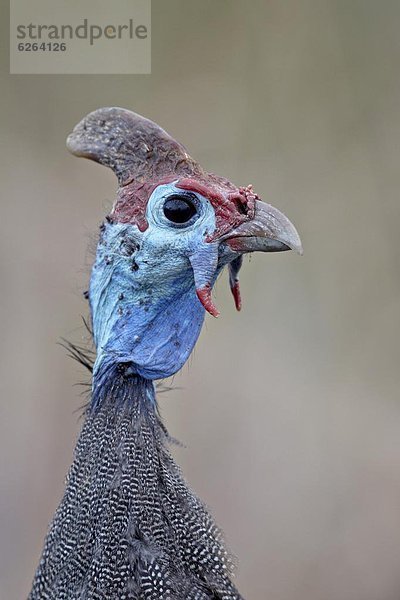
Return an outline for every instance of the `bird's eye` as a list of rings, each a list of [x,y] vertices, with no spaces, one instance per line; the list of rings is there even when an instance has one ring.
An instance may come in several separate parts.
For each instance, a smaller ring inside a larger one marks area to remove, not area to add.
[[[173,195],[166,200],[163,207],[165,217],[170,221],[177,224],[184,224],[191,220],[197,211],[195,206],[191,199],[185,196],[177,195]]]

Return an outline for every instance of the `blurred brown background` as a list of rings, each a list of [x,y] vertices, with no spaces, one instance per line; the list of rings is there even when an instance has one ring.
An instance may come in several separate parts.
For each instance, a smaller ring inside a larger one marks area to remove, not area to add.
[[[87,284],[91,258],[89,242],[114,194],[116,183],[110,171],[68,155],[63,140],[77,121],[88,112],[103,105],[121,105],[151,117],[182,141],[204,166],[241,184],[252,183],[261,196],[286,212],[300,230],[306,252],[303,259],[291,254],[254,256],[242,271],[244,310],[236,315],[224,276],[215,290],[222,318],[208,319],[190,364],[173,380],[178,389],[159,397],[169,431],[188,446],[175,452],[189,482],[210,506],[238,560],[237,582],[246,600],[398,600],[400,596],[400,432],[399,299],[400,3],[388,0],[275,1],[203,0],[153,0],[153,72],[151,76],[8,76],[6,14],[2,20],[1,140],[0,297],[1,341],[0,492],[0,598],[17,600],[27,595],[47,526],[60,498],[79,427],[80,389],[73,385],[87,377],[57,343],[62,335],[78,342],[84,335],[80,317],[88,312],[81,293]]]

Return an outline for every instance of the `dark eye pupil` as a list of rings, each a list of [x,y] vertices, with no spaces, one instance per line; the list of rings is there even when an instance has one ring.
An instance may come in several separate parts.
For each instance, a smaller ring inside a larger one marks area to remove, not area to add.
[[[184,197],[178,196],[172,196],[165,201],[163,209],[165,217],[172,222],[180,224],[188,222],[196,213],[196,209],[193,203],[188,199]]]

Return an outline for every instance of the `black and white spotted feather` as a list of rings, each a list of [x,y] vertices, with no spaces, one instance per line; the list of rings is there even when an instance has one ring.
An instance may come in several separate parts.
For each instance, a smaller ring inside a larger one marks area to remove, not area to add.
[[[232,564],[223,544],[221,534],[203,504],[191,491],[184,480],[168,449],[168,435],[158,415],[153,385],[147,381],[117,372],[102,392],[94,408],[88,409],[75,453],[75,458],[67,479],[66,491],[50,528],[29,600],[118,600],[202,600],[215,599],[232,600],[241,598],[231,581]]]

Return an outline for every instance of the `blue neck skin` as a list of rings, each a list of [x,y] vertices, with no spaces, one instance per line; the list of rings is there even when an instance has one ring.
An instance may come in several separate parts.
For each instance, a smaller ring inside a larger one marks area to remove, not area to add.
[[[167,199],[183,192],[172,183],[159,185],[152,193],[146,207],[147,230],[140,232],[136,225],[107,222],[103,225],[91,277],[89,293],[94,337],[97,353],[93,375],[93,398],[100,397],[99,390],[118,372],[123,372],[125,377],[134,376],[148,380],[164,379],[177,372],[187,360],[198,338],[204,319],[205,311],[196,294],[196,289],[202,289],[205,285],[212,286],[226,260],[219,254],[220,246],[215,242],[207,242],[208,236],[215,231],[215,213],[209,201],[199,194],[190,194],[191,202],[195,209],[194,216],[184,223],[174,223],[166,216],[164,208]]]
[[[93,378],[93,389],[104,384],[104,380],[116,364],[129,363],[129,371],[146,379],[153,380],[169,377],[180,369],[188,358],[200,333],[205,312],[196,295],[192,268],[188,259],[182,264],[179,256],[174,261],[174,248],[169,248],[169,263],[157,261],[157,252],[151,249],[143,234],[133,225],[106,223],[103,227],[90,282],[90,300],[94,337],[97,353]],[[170,263],[176,267],[168,268]]]

